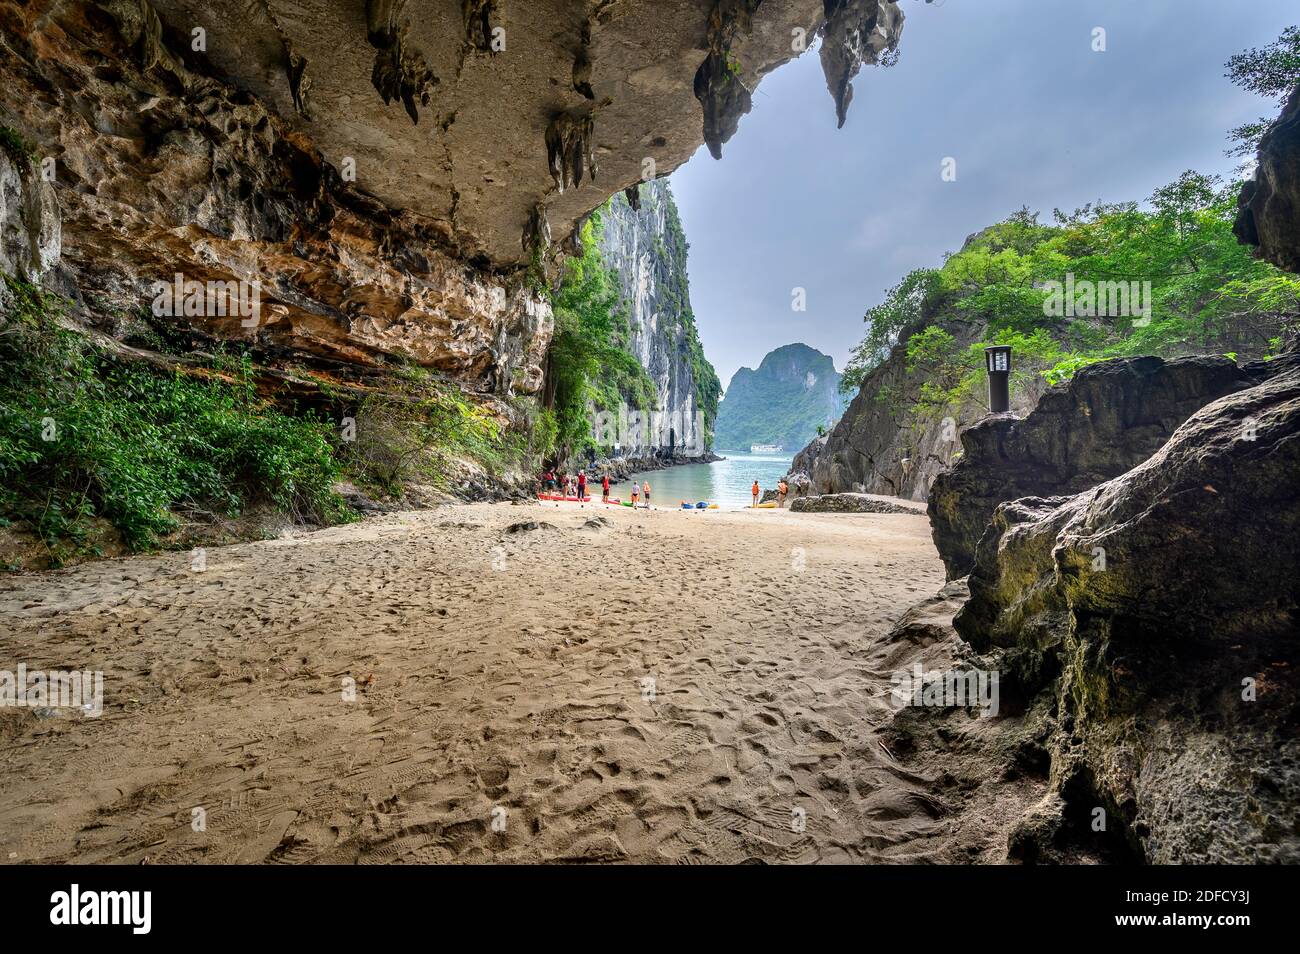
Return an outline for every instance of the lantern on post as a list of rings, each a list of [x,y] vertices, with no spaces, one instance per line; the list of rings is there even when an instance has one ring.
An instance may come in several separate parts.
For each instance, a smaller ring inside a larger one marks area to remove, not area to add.
[[[992,413],[1002,413],[1009,411],[1009,375],[1011,367],[1011,346],[1000,345],[985,348],[986,364],[989,380],[989,406]]]

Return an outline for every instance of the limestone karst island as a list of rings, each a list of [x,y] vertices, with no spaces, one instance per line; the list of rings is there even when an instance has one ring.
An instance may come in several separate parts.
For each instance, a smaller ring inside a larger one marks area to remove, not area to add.
[[[228,865],[824,864],[929,867],[919,881],[870,880],[875,904],[923,919],[968,891],[957,865],[1003,866],[1002,892],[1047,915],[1067,895],[1080,930],[1150,924],[1237,930],[1268,920],[1268,866],[1300,862],[1300,13],[1289,0],[1257,0],[1230,13],[1208,0],[1051,4],[1020,0],[0,0],[0,860],[41,896],[13,904],[13,924],[142,926],[150,890],[154,935],[179,918],[184,891],[269,913],[307,889],[300,872],[220,873]],[[358,871],[318,888],[342,920],[401,923],[422,905]],[[1240,865],[1191,881],[1160,866]],[[236,930],[213,909],[188,928]]]

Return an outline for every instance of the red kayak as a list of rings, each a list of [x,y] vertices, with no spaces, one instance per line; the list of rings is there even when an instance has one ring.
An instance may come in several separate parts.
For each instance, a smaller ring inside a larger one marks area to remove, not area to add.
[[[538,495],[540,500],[553,501],[578,502],[590,502],[592,498],[588,496],[580,498],[576,496],[567,496],[555,494],[549,494],[543,493]]]

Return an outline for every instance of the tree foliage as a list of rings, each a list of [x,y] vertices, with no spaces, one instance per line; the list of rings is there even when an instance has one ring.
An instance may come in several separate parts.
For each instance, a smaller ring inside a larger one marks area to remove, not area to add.
[[[1226,63],[1226,76],[1235,84],[1246,90],[1274,100],[1280,105],[1300,84],[1300,28],[1294,25],[1285,29],[1278,40],[1261,48],[1255,48],[1235,54]],[[1254,154],[1260,139],[1272,123],[1270,118],[1264,117],[1254,122],[1245,124],[1230,131],[1229,138],[1235,145],[1227,153],[1232,156],[1248,157]]]
[[[924,378],[921,404],[938,406],[978,395],[984,346],[1009,343],[1017,353],[1017,375],[1043,375],[1049,383],[1062,382],[1083,366],[1110,357],[1144,354],[1232,353],[1243,357],[1271,355],[1296,336],[1300,320],[1300,281],[1257,259],[1232,236],[1236,188],[1223,188],[1218,178],[1189,171],[1150,195],[1146,209],[1136,203],[1100,204],[1065,213],[1055,209],[1051,225],[1040,224],[1037,215],[1023,209],[973,237],[939,269],[913,271],[864,316],[870,327],[845,373],[853,388],[897,346],[903,346],[909,371]],[[1052,282],[1064,283],[1068,275],[1080,282],[1150,283],[1149,309],[1143,312],[1057,315],[1048,306]]]

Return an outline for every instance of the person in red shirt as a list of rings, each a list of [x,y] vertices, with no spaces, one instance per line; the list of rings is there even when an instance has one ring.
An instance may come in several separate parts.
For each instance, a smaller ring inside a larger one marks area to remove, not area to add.
[[[601,486],[602,484],[602,503],[609,503],[609,498],[611,483],[608,473],[605,473],[602,477]]]
[[[587,477],[585,470],[579,472],[577,483],[577,496],[579,501],[581,501],[586,497]]]

